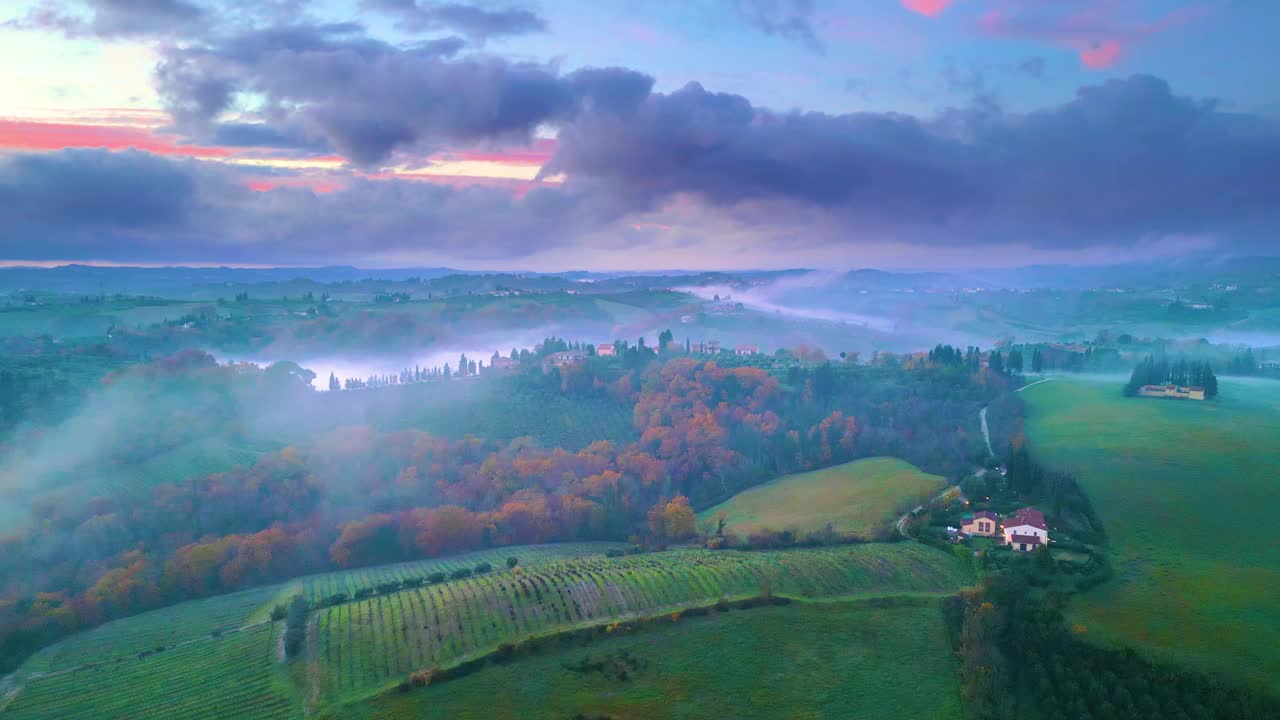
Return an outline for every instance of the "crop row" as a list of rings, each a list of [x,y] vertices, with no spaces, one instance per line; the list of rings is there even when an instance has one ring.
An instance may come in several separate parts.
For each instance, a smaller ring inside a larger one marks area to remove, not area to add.
[[[206,599],[191,601],[112,622],[91,630],[74,635],[36,655],[23,668],[28,671],[46,672],[132,657],[139,653],[172,646],[183,641],[208,637],[213,633],[249,624],[251,615],[277,593],[275,588],[259,588]]]
[[[626,547],[617,543],[594,542],[590,543],[570,543],[496,548],[439,558],[336,572],[310,576],[302,580],[305,594],[313,606],[323,605],[325,599],[341,594],[352,595],[361,590],[372,589],[389,582],[424,579],[436,573],[450,574],[456,570],[473,567],[482,563],[488,563],[495,567],[503,567],[507,558],[516,556],[523,567],[533,567],[556,561],[594,555],[603,555],[608,549]]]
[[[5,720],[124,720],[213,720],[223,718],[242,720],[284,720],[300,716],[300,705],[274,667],[275,634],[271,625],[262,626],[134,659],[28,681],[25,687],[4,712]]]
[[[318,649],[326,695],[341,696],[375,689],[418,669],[438,667],[519,639],[577,625],[662,613],[714,602],[719,598],[757,595],[766,588],[775,593],[804,597],[952,590],[970,580],[965,569],[948,554],[921,545],[904,543],[753,553],[693,550],[611,558],[597,557],[553,562],[517,573],[503,572],[391,593],[319,610]]]

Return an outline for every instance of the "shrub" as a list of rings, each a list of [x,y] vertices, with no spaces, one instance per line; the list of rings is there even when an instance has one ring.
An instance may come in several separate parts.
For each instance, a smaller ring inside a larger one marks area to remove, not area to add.
[[[385,594],[393,592],[401,588],[403,584],[398,581],[392,581],[379,584],[376,587],[378,593]]]
[[[446,579],[445,573],[441,572],[435,572],[427,575],[426,581],[430,584],[438,584],[442,582]]]
[[[332,606],[341,604],[347,602],[351,597],[346,593],[337,593],[326,598],[323,603],[326,606]]]
[[[271,621],[279,621],[285,619],[287,611],[285,606],[282,604],[276,604],[273,608],[271,614]]]
[[[472,570],[469,568],[462,568],[452,572],[450,575],[451,578],[456,580],[469,578],[472,574]]]
[[[289,658],[296,656],[302,646],[305,635],[305,629],[309,604],[304,596],[299,594],[292,597],[287,611],[286,628],[284,640],[286,654]]]
[[[403,588],[415,588],[424,585],[425,579],[421,577],[412,577],[404,580],[401,584]]]
[[[519,563],[518,557],[512,556],[507,558],[506,563],[507,568],[515,568]]]
[[[476,565],[474,569],[474,574],[485,574],[491,571],[492,567],[490,563],[486,562],[483,562]]]
[[[374,590],[371,588],[360,588],[353,595],[354,599],[358,600],[370,597],[374,594]]]
[[[622,557],[626,554],[622,549],[610,549],[606,551],[606,556],[611,558]]]

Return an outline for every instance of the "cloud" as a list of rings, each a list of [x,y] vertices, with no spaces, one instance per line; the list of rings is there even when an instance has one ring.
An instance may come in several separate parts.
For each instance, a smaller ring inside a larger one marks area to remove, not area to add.
[[[753,27],[769,35],[780,37],[800,43],[817,54],[825,54],[825,47],[818,38],[812,26],[812,19],[814,12],[814,0],[735,0],[735,8],[740,17]]]
[[[508,189],[368,179],[352,174],[333,181],[284,174],[262,177],[249,171],[213,163],[165,158],[137,151],[68,150],[0,157],[0,245],[8,259],[79,258],[128,262],[145,260],[306,263],[315,259],[365,261],[380,257],[412,254],[509,261],[571,241],[589,222],[583,200],[574,192],[536,188],[517,198]]]
[[[1112,67],[1122,60],[1132,47],[1161,32],[1197,21],[1210,12],[1206,6],[1190,5],[1174,10],[1154,20],[1142,20],[1121,14],[1123,5],[1107,0],[1083,0],[1071,3],[1049,3],[1032,0],[1007,0],[981,16],[979,26],[982,32],[992,36],[1040,40],[1071,49],[1077,53],[1083,66],[1094,71]]]
[[[1027,114],[1012,114],[988,103],[926,119],[896,114],[777,113],[752,106],[744,97],[709,92],[695,84],[669,94],[651,94],[635,113],[603,117],[586,113],[561,131],[555,156],[542,172],[568,175],[568,187],[589,186],[608,192],[611,202],[634,211],[651,211],[673,197],[686,196],[731,211],[762,204],[797,218],[812,210],[840,236],[872,231],[926,244],[965,242],[1027,243],[1044,247],[1077,247],[1095,243],[1131,243],[1151,234],[1257,230],[1280,221],[1280,127],[1272,120],[1223,113],[1212,103],[1175,96],[1166,83],[1148,75],[1082,88],[1071,102]]]
[[[89,35],[107,38],[126,38],[148,36],[172,36],[197,28],[206,17],[205,11],[200,7],[185,0],[84,0],[77,4],[88,10],[89,16],[66,13],[65,4],[46,1],[29,11],[25,19],[6,22],[8,26],[23,29],[39,29],[59,31],[71,38]]]
[[[476,41],[482,43],[492,37],[519,35],[543,32],[547,29],[547,22],[532,10],[516,7],[489,9],[467,4],[449,3],[419,2],[415,0],[366,0],[366,6],[391,15],[397,18],[397,27],[408,32],[420,32],[444,30],[459,32]]]
[[[271,125],[286,125],[311,139],[320,139],[358,165],[384,164],[397,151],[423,154],[442,144],[466,144],[480,141],[527,145],[538,127],[568,120],[582,107],[622,108],[645,97],[654,81],[646,75],[625,69],[586,69],[563,75],[555,66],[480,55],[451,59],[453,48],[417,46],[405,49],[368,38],[358,24],[302,25],[249,32],[206,45],[167,49],[157,70],[157,89],[178,127],[198,138],[207,137],[217,118],[232,108],[238,96],[251,95],[262,100]]]
[[[0,245],[8,259],[92,258],[101,260],[281,263],[346,262],[432,262],[510,264],[532,257],[647,259],[670,251],[683,262],[728,257],[785,264],[798,257],[835,261],[872,246],[927,257],[959,257],[965,248],[1063,254],[1082,248],[1104,252],[1146,247],[1160,237],[1202,237],[1236,250],[1269,250],[1280,223],[1280,123],[1272,118],[1227,112],[1211,101],[1181,97],[1159,78],[1139,75],[1084,87],[1067,103],[1019,114],[989,102],[923,117],[891,113],[773,112],[736,95],[711,92],[694,83],[671,93],[654,93],[646,76],[614,69],[560,73],[537,66],[566,104],[536,115],[559,129],[556,142],[532,142],[527,165],[542,164],[541,177],[564,173],[564,184],[480,187],[385,179],[352,169],[309,173],[274,172],[133,151],[74,150],[12,155],[0,161]],[[490,120],[491,132],[456,133],[479,142],[444,159],[483,162],[511,125]],[[365,74],[343,85],[355,105],[394,95],[386,76]],[[473,111],[474,97],[503,97],[487,89],[480,96],[438,96],[431,109],[451,119]],[[234,128],[247,141],[274,129],[286,136],[299,114],[265,114],[264,128]],[[419,132],[435,131],[440,119],[398,118],[417,106],[390,105],[384,118]],[[273,62],[281,71],[252,87],[293,86],[289,62]],[[428,72],[472,73],[469,58],[447,72],[428,62]]]
[[[952,4],[953,0],[900,0],[903,7],[913,12],[929,17],[937,17]]]

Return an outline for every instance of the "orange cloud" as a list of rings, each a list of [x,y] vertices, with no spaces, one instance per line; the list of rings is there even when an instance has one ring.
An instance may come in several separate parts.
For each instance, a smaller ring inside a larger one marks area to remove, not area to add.
[[[929,17],[936,17],[942,13],[954,0],[900,0],[902,6],[911,11]]]

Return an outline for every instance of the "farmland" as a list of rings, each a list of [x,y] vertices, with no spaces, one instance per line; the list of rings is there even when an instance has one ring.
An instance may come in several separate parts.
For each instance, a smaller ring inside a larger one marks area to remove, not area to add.
[[[268,624],[214,638],[210,638],[139,658],[122,658],[104,665],[27,680],[24,688],[2,712],[6,720],[62,720],[77,719],[108,720],[116,718],[135,720],[198,720],[233,717],[245,720],[284,720],[302,716],[288,679],[275,664],[275,626]]]
[[[413,578],[424,578],[436,572],[448,574],[463,568],[469,569],[481,563],[488,563],[495,567],[503,567],[508,557],[516,557],[524,568],[534,568],[548,563],[593,555],[603,555],[607,550],[626,547],[621,543],[591,542],[587,543],[569,543],[527,546],[511,546],[432,559],[335,572],[309,576],[299,581],[311,603],[316,606],[324,599],[340,593],[353,594],[362,588],[373,588],[385,583]]]
[[[547,564],[521,573],[496,573],[444,584],[410,589],[319,610],[316,654],[321,667],[321,696],[342,701],[358,699],[395,685],[414,670],[445,666],[526,638],[617,619],[661,614],[714,602],[718,599],[757,596],[766,586],[779,595],[814,598],[954,591],[972,580],[967,569],[949,555],[921,545],[901,543],[773,552],[680,550],[654,555],[596,558]]]
[[[898,513],[923,501],[943,486],[945,480],[939,476],[926,474],[906,461],[890,458],[870,458],[815,471],[785,476],[745,491],[699,514],[699,521],[713,520],[720,511],[727,513],[727,530],[743,535],[765,528],[803,532],[818,530],[829,524],[837,532],[869,538],[889,528]]]
[[[1074,602],[1071,620],[1087,626],[1090,639],[1133,644],[1161,657],[1280,689],[1280,556],[1273,509],[1280,476],[1280,413],[1280,382],[1222,378],[1218,400],[1203,402],[1121,398],[1122,377],[1106,379],[1059,379],[1027,389],[1028,429],[1035,450],[1049,465],[1077,472],[1105,524],[1113,551],[1118,578]]]
[[[383,696],[365,705],[343,707],[340,717],[373,720],[448,718],[452,720],[561,720],[574,717],[665,718],[838,718],[861,720],[901,717],[917,720],[951,720],[962,717],[957,662],[946,641],[939,609],[933,601],[910,606],[871,609],[852,603],[806,603],[723,613],[652,625],[644,630],[520,659],[511,665],[492,666],[441,686]]]

